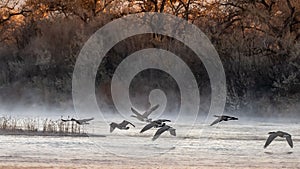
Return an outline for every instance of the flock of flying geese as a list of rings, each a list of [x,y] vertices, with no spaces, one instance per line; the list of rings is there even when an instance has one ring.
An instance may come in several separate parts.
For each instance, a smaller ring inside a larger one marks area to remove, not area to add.
[[[176,136],[176,129],[168,125],[166,125],[166,122],[171,122],[171,120],[165,119],[161,119],[153,120],[148,116],[160,106],[157,104],[146,111],[142,114],[137,111],[136,109],[132,108],[131,109],[134,114],[130,116],[133,117],[143,122],[149,123],[148,124],[144,126],[140,132],[141,133],[142,133],[152,128],[159,128],[154,135],[152,139],[153,141],[157,139],[161,134],[167,131],[169,131],[171,135]],[[124,120],[120,123],[116,123],[114,122],[110,123],[110,132],[113,132],[115,128],[117,128],[121,130],[127,130],[131,127],[128,127],[128,125],[135,127],[131,122]]]
[[[132,108],[131,109],[134,114],[130,116],[133,117],[143,122],[144,122],[148,123],[142,128],[143,129],[139,132],[142,133],[152,128],[158,128],[154,135],[152,139],[153,141],[157,139],[161,134],[167,131],[173,136],[176,136],[176,129],[166,124],[166,122],[171,122],[171,120],[165,119],[161,119],[153,120],[148,116],[160,106],[157,104],[141,114],[136,109]],[[282,131],[278,131],[276,132],[268,132],[269,136],[264,146],[265,149],[276,137],[278,137],[285,138],[287,141],[290,147],[293,148],[293,145],[292,136],[288,133]],[[130,128],[128,125],[135,127],[135,125],[130,122],[126,120],[124,120],[120,123],[116,123],[114,122],[110,123],[110,131],[111,133],[117,128],[121,130],[127,130]],[[209,125],[212,126],[223,121],[238,120],[238,119],[239,118],[230,116],[224,115],[215,115],[213,116],[218,118]],[[94,119],[95,118],[83,119],[77,119],[71,118],[73,119],[60,119],[64,122],[71,121],[75,121],[77,124],[82,125],[89,124],[88,121],[90,121]]]

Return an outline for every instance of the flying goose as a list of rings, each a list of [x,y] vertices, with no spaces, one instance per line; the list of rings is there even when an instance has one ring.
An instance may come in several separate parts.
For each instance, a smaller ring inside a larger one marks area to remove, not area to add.
[[[168,131],[169,131],[171,135],[176,136],[176,131],[175,133],[176,129],[172,128],[171,126],[165,125],[164,126],[157,130],[155,134],[152,139],[152,141],[156,140],[163,132]]]
[[[131,108],[132,112],[136,115],[131,115],[131,117],[134,117],[141,121],[151,122],[153,120],[147,117],[160,106],[159,105],[158,103],[157,105],[156,105],[152,107],[142,114],[140,114],[137,110],[132,107]]]
[[[172,122],[170,120],[164,119],[158,119],[160,120],[156,120],[151,122],[144,127],[140,132],[140,133],[144,133],[143,132],[148,130],[152,128],[153,126],[155,128],[162,127],[166,124],[163,122]]]
[[[238,118],[230,116],[225,115],[217,116],[219,115],[215,115],[213,116],[218,118],[213,122],[209,125],[212,126],[213,126],[213,125],[223,121],[236,120],[238,120]]]
[[[284,138],[286,138],[286,139],[290,147],[293,148],[292,136],[289,134],[285,132],[279,131],[275,132],[271,132],[267,133],[269,134],[269,136],[264,146],[265,149],[277,136]]]
[[[93,116],[92,118],[84,119],[78,119],[78,120],[73,118],[69,121],[74,121],[78,124],[80,125],[89,124],[88,121],[90,121],[94,119]]]
[[[119,124],[114,122],[110,123],[110,132],[112,133],[113,132],[115,128],[117,128],[121,130],[127,130],[130,128],[125,126],[129,125],[128,124],[132,125],[134,127],[136,126],[134,125],[128,121],[124,120],[120,123]]]

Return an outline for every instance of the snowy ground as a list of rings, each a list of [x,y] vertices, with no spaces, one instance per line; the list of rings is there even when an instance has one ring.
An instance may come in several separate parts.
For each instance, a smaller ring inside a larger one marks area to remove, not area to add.
[[[155,128],[140,135],[139,130],[143,127],[143,123],[136,123],[136,128],[126,131],[117,130],[109,134],[109,126],[105,122],[95,121],[85,129],[92,133],[107,135],[104,137],[94,137],[82,138],[74,137],[10,136],[0,135],[0,168],[223,168],[300,168],[300,124],[278,123],[267,123],[259,122],[248,124],[244,121],[224,122],[216,126],[212,126],[197,124],[191,131],[189,125],[173,125],[177,130],[177,137],[170,136],[169,133],[165,133],[154,142],[150,139],[155,132]],[[290,148],[285,140],[281,138],[277,138],[267,149],[262,149],[269,132],[279,130],[286,131],[293,135],[294,143],[294,149]]]

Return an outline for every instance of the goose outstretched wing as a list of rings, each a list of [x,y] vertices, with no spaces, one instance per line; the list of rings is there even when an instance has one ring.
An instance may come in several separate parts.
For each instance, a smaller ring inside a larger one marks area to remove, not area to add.
[[[112,133],[117,126],[119,124],[117,124],[113,122],[110,124],[110,133]]]
[[[123,127],[125,127],[129,124],[133,126],[134,127],[136,126],[134,125],[130,122],[125,120],[123,120],[119,125]]]
[[[142,132],[146,131],[150,129],[156,125],[155,123],[150,123],[146,125],[140,132],[140,133],[144,133]]]
[[[155,134],[152,139],[152,141],[156,140],[161,134],[170,128],[170,127],[166,125],[157,130]]]
[[[147,118],[149,115],[159,107],[159,104],[156,105],[147,110],[143,115],[143,117]]]
[[[142,116],[137,110],[132,107],[131,106],[131,111],[138,116]]]
[[[270,134],[264,146],[265,149],[277,136],[277,135],[275,132],[274,134]]]
[[[171,122],[171,120],[165,119],[158,119],[160,120],[155,120],[162,123],[165,122]]]
[[[291,148],[293,148],[293,142],[291,136],[290,135],[286,137],[286,139]]]
[[[212,126],[220,122],[221,120],[221,118],[219,116],[217,119],[210,124],[210,126]]]
[[[93,118],[83,119],[77,119],[79,120],[72,118],[71,121],[75,121],[76,123],[80,125],[85,124],[90,124],[86,122],[93,120],[95,118],[91,117]]]
[[[83,122],[87,122],[93,120],[94,118],[92,116],[92,118],[77,120]]]
[[[171,135],[176,136],[176,129],[172,128],[169,129]]]

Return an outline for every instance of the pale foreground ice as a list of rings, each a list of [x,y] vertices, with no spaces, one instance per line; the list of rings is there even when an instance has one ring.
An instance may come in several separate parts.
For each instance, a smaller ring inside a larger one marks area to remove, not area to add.
[[[173,137],[169,133],[165,133],[154,142],[151,139],[156,129],[152,129],[142,134],[139,133],[144,123],[136,123],[136,128],[127,131],[125,130],[121,131],[117,129],[112,133],[109,133],[109,124],[99,121],[94,121],[90,126],[86,126],[85,130],[91,133],[104,135],[107,137],[44,137],[38,136],[34,137],[30,136],[0,136],[0,168],[110,168],[300,168],[300,124],[259,122],[249,124],[247,121],[241,122],[225,122],[215,126],[210,126],[202,124],[196,124],[191,131],[188,124],[174,125],[177,130],[177,137]],[[293,135],[294,145],[294,149],[290,148],[285,140],[281,138],[277,138],[267,149],[262,149],[269,132],[278,130],[286,131]]]

